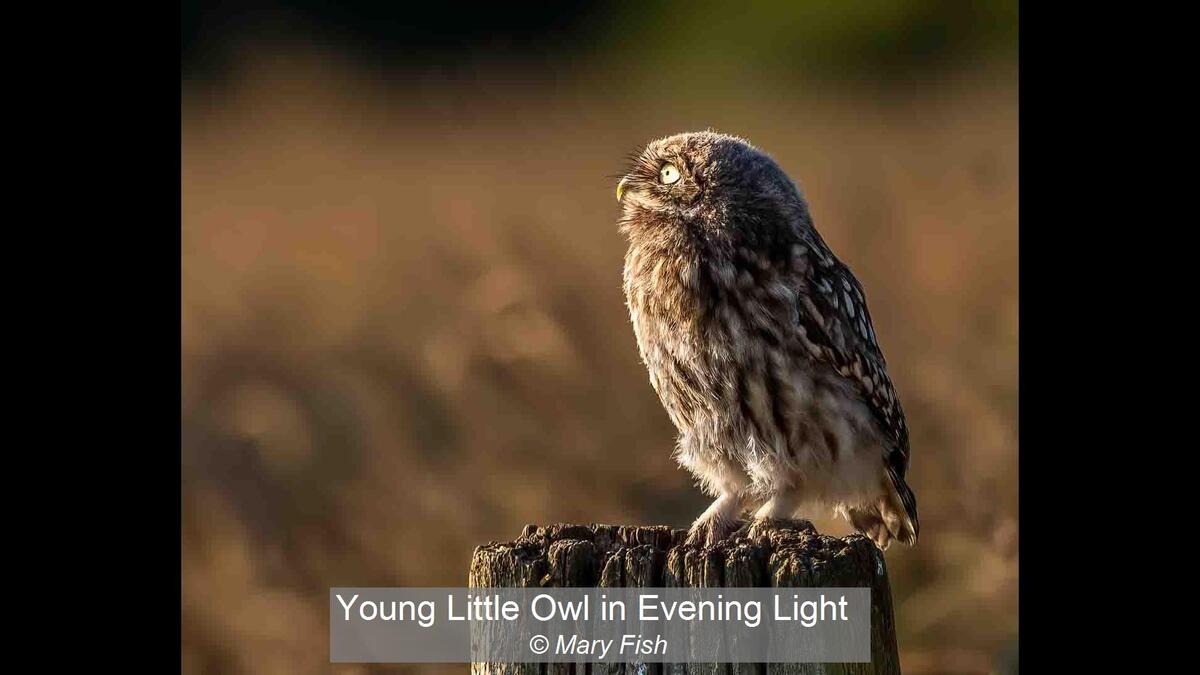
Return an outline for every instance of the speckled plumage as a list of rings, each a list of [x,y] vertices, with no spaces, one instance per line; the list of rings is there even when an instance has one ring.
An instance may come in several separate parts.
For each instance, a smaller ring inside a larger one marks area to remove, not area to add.
[[[676,458],[717,501],[694,523],[691,535],[695,542],[710,544],[727,536],[738,524],[741,512],[754,509],[756,519],[791,517],[811,502],[827,504],[886,549],[891,539],[915,544],[919,528],[914,497],[904,481],[910,459],[907,425],[871,323],[862,287],[847,267],[836,258],[816,231],[801,193],[772,159],[739,138],[708,132],[675,135],[652,142],[633,161],[617,192],[622,205],[620,225],[630,244],[625,262],[624,289],[637,341],[652,384],[679,433]]]

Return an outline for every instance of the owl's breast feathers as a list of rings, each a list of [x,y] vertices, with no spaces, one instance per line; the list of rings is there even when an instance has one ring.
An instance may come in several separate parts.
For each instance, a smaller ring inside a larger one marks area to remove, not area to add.
[[[904,415],[877,342],[861,285],[819,238],[781,242],[762,248],[733,248],[718,254],[664,241],[634,242],[626,258],[625,290],[642,354],[650,372],[651,380],[676,424],[684,428],[722,402],[721,390],[731,390],[739,384],[732,369],[771,350],[793,361],[808,360],[814,370],[818,363],[850,384],[876,420],[884,445],[884,462],[904,500],[903,480],[909,464],[908,432]]]

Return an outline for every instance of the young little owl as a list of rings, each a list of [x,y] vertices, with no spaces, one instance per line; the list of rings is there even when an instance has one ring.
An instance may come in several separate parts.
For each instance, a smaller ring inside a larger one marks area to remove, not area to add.
[[[806,202],[795,185],[772,159],[742,139],[710,132],[678,134],[649,143],[617,186],[621,231],[630,239],[624,267],[624,289],[638,345],[652,384],[679,433],[675,459],[694,474],[703,490],[717,499],[692,525],[688,541],[709,546],[738,528],[742,511],[753,510],[755,520],[794,517],[806,503],[825,503],[885,549],[894,538],[911,545],[917,540],[919,527],[914,495],[905,482],[910,450],[906,422],[872,326],[862,287],[848,268],[833,255],[813,225]]]

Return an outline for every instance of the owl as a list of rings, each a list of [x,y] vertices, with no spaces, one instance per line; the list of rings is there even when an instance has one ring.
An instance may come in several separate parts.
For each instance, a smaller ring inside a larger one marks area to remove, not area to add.
[[[914,545],[919,531],[915,497],[905,481],[910,454],[906,420],[877,341],[862,286],[818,234],[801,191],[771,158],[741,138],[710,132],[677,134],[651,142],[632,161],[616,190],[621,209],[619,228],[629,241],[623,276],[624,292],[639,350],[651,383],[678,432],[674,458],[694,475],[700,488],[716,499],[689,529],[688,542],[709,547],[740,528],[772,519],[791,519],[813,507],[830,508],[885,550],[893,539]]]

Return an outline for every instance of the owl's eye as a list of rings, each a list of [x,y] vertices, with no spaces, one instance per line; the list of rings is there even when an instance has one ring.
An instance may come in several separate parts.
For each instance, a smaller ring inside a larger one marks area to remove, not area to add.
[[[660,171],[660,182],[667,185],[673,184],[679,180],[680,176],[680,171],[672,164],[668,163],[663,165]]]

